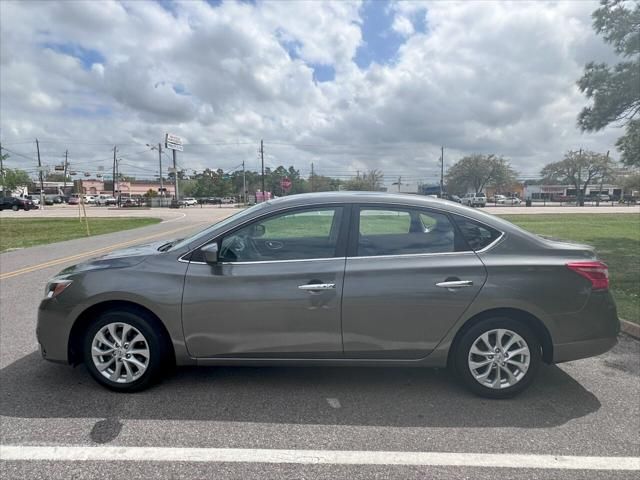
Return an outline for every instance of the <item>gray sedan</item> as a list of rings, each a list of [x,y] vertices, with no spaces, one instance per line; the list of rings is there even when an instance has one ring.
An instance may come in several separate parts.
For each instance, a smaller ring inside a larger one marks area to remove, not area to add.
[[[471,391],[490,398],[504,398],[520,392],[531,383],[541,362],[556,363],[602,354],[615,344],[619,326],[615,305],[608,288],[608,272],[590,247],[540,238],[498,218],[448,201],[414,196],[344,192],[291,196],[255,205],[191,237],[174,242],[136,246],[66,269],[50,281],[39,309],[37,335],[44,359],[71,364],[85,363],[92,377],[112,390],[132,392],[150,386],[177,365],[383,365],[451,368]]]

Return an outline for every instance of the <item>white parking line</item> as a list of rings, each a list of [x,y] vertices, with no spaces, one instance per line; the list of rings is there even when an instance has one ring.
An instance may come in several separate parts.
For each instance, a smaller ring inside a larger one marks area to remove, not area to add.
[[[251,449],[227,448],[188,448],[105,446],[101,447],[79,446],[36,446],[0,445],[0,459],[6,461],[137,461],[170,462],[221,462],[244,463],[295,464],[378,465],[441,466],[534,469],[594,470],[640,471],[640,457],[603,457],[503,454],[450,453],[432,452],[372,451]]]

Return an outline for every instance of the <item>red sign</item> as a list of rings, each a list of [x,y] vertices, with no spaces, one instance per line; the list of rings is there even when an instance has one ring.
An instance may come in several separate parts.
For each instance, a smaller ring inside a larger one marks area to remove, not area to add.
[[[280,184],[282,188],[284,191],[288,191],[290,190],[292,186],[292,182],[291,181],[288,177],[284,177],[281,181]]]

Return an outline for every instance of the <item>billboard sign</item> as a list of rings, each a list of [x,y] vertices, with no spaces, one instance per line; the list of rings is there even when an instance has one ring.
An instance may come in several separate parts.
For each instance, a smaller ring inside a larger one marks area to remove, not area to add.
[[[181,137],[179,137],[175,135],[167,133],[165,139],[165,147],[168,149],[183,151],[183,146]]]

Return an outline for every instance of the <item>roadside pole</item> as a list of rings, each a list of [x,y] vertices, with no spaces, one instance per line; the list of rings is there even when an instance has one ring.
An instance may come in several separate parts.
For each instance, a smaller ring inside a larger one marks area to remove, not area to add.
[[[37,155],[38,161],[38,166],[40,185],[40,208],[44,210],[45,206],[43,189],[43,177],[41,161],[38,138],[36,138]]]
[[[244,159],[242,163],[243,173],[243,201],[245,208],[247,204],[247,199],[246,180],[245,163]]]
[[[160,206],[163,206],[164,193],[163,180],[162,159],[162,146],[161,142],[158,143],[159,161],[159,171],[160,193]]]
[[[175,135],[167,133],[165,137],[165,148],[172,150],[173,167],[174,179],[174,202],[175,206],[179,208],[179,200],[180,196],[179,191],[179,184],[177,164],[176,155],[177,150],[183,151],[183,146],[181,138]]]

